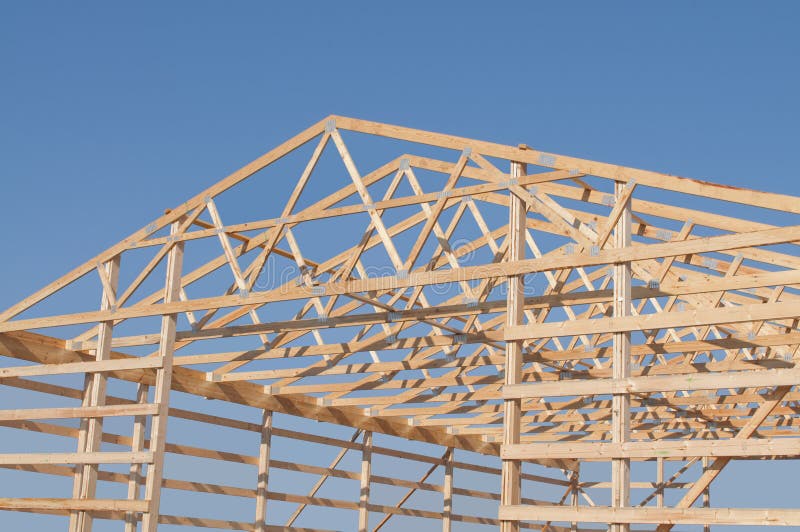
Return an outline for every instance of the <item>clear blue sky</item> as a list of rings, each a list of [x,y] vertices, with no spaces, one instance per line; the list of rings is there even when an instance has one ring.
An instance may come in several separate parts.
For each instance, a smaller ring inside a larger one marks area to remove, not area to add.
[[[800,81],[800,3],[794,2],[457,2],[333,2],[299,3],[177,1],[173,2],[3,2],[0,7],[0,197],[3,218],[0,305],[4,309],[162,213],[327,114],[341,114],[515,144],[522,142],[546,150],[800,196],[797,161]],[[792,505],[779,489],[794,485],[784,464],[776,464],[775,498],[747,499],[762,473],[750,464],[725,477],[715,504]]]

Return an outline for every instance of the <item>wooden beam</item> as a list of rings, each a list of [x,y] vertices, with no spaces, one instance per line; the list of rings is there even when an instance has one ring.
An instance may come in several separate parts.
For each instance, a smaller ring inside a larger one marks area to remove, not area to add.
[[[127,487],[127,500],[139,500],[140,486],[143,482],[142,473],[143,469],[140,464],[133,463],[130,467],[128,476]],[[132,452],[142,452],[145,447],[146,416],[140,415],[134,418],[133,429],[131,439],[131,448]],[[125,532],[136,532],[139,520],[139,514],[132,512],[127,512],[125,516]],[[149,385],[140,382],[137,386],[137,403],[142,404],[147,403],[149,394]]]
[[[100,450],[100,442],[103,429],[103,412],[106,399],[107,377],[104,372],[85,374],[85,394],[83,400],[83,405],[87,414],[81,421],[77,452],[91,454]],[[97,264],[97,270],[102,281],[103,289],[100,305],[101,311],[113,311],[117,304],[116,294],[119,282],[120,255],[116,255],[106,262]],[[77,464],[73,481],[73,499],[95,499],[97,474],[97,464]],[[101,364],[110,361],[114,321],[110,320],[98,323],[97,345],[95,351],[95,362]],[[71,512],[69,526],[70,532],[92,532],[92,516],[85,512]],[[55,414],[69,414],[61,409],[53,409]],[[33,411],[28,415],[36,415]]]
[[[110,464],[153,463],[153,453],[147,452],[85,452],[83,453],[34,453],[0,454],[0,465],[23,465],[46,464],[77,464],[81,465],[92,464]]]
[[[790,369],[779,369],[727,372],[701,373],[633,377],[625,379],[602,379],[568,380],[505,386],[502,393],[503,398],[524,398],[595,395],[601,395],[625,392],[632,393],[645,393],[677,391],[713,390],[727,388],[753,388],[794,385],[800,382],[800,367]]]
[[[706,486],[706,487],[703,493],[703,499],[702,503],[704,508],[710,508],[710,484]],[[708,469],[709,463],[709,459],[706,455],[702,459],[702,465],[704,474]],[[705,522],[703,529],[704,532],[710,532],[710,524]]]
[[[342,425],[346,425],[424,442],[494,455],[499,454],[499,445],[482,441],[480,437],[454,435],[439,427],[415,427],[404,421],[365,415],[362,408],[323,406],[316,399],[298,396],[275,397],[265,393],[265,386],[246,382],[228,383],[216,383],[207,381],[204,374],[187,368],[175,368],[173,374],[173,389],[209,398],[230,401],[240,404]],[[26,332],[0,334],[0,354],[44,364],[53,364],[77,361],[86,358],[87,354],[65,349],[65,340]],[[138,369],[111,373],[114,378],[135,382],[146,382],[152,385],[155,379]],[[118,352],[111,353],[116,360],[129,357]],[[560,466],[571,468],[569,462]]]
[[[454,470],[453,464],[454,460],[454,449],[449,447],[446,459],[443,489],[443,505],[442,532],[451,532],[453,508],[453,490],[454,480],[453,476]]]
[[[654,330],[667,328],[740,323],[764,320],[779,320],[792,319],[800,314],[800,303],[793,302],[755,304],[713,309],[700,309],[677,312],[658,313],[624,317],[547,323],[534,326],[522,326],[505,329],[505,339],[512,340],[522,338],[542,338],[599,333],[611,333]]]
[[[177,314],[164,314],[161,323],[161,340],[157,356],[162,362],[156,376],[154,401],[158,406],[158,412],[152,419],[150,438],[150,449],[154,455],[154,462],[148,469],[145,490],[145,498],[148,502],[148,508],[142,519],[142,532],[156,532],[159,521],[160,496],[163,474],[170,392],[172,386],[173,370],[173,355],[177,322]],[[180,294],[184,246],[180,241],[169,251],[163,299],[167,304],[179,300]],[[171,233],[176,234],[180,228],[179,220],[171,225]]]
[[[417,271],[405,276],[387,276],[336,282],[323,283],[313,287],[301,286],[287,286],[263,292],[252,292],[243,298],[239,294],[196,299],[184,302],[178,300],[153,305],[125,307],[114,311],[100,311],[0,322],[0,332],[24,330],[164,314],[236,306],[242,306],[317,297],[321,295],[341,295],[481,279],[496,278],[558,269],[571,268],[694,254],[784,243],[796,241],[800,226],[790,226],[774,229],[657,244],[640,245],[622,249],[604,249],[595,254],[575,254],[459,268],[455,270]],[[782,316],[766,316],[767,320]]]
[[[150,358],[138,357],[124,360],[103,360],[91,362],[66,363],[62,364],[24,366],[4,368],[0,368],[0,380],[9,378],[69,374],[76,373],[93,373],[110,372],[131,369],[154,369],[160,367],[161,360]],[[97,347],[94,343],[92,347]]]
[[[633,458],[684,459],[696,457],[783,457],[796,458],[800,457],[800,438],[761,438],[755,439],[675,440],[641,441],[631,441],[624,443],[588,442],[541,443],[537,444],[531,443],[503,446],[501,450],[501,457],[520,460],[574,458],[584,461],[605,461],[621,458]]]
[[[122,511],[129,511],[140,512],[146,510],[146,501],[135,501],[107,499],[69,499],[47,498],[0,498],[0,510],[34,510],[42,511],[55,510],[59,511],[68,510],[91,512]]]
[[[631,225],[630,192],[633,187],[627,187],[621,182],[615,182],[615,198],[622,205],[615,205],[614,211],[620,211],[613,232],[613,241],[615,249],[625,249],[631,246]],[[613,265],[613,288],[614,292],[613,313],[614,318],[622,318],[630,316],[632,311],[631,292],[631,262],[620,262]],[[618,390],[612,397],[612,440],[614,444],[625,445],[630,439],[631,424],[630,415],[630,393],[626,390]],[[630,506],[630,460],[626,457],[614,457],[612,461],[612,482],[611,505],[616,508]],[[627,331],[613,333],[612,371],[614,380],[623,380],[631,377],[631,334]],[[628,532],[631,528],[625,523],[611,523],[611,532]]]
[[[268,481],[269,479],[272,429],[273,417],[272,411],[264,410],[262,420],[262,426],[260,438],[258,465],[255,529],[256,532],[266,532],[267,503]]]
[[[514,194],[509,194],[509,224],[507,261],[520,261],[524,259],[525,247],[525,223],[527,213],[523,199]],[[508,505],[520,504],[521,496],[521,482],[520,478],[521,466],[518,460],[504,459],[502,463],[501,490],[501,504]],[[509,276],[506,283],[507,289],[506,327],[517,326],[523,321],[524,275]],[[520,440],[521,420],[521,398],[512,397],[504,400],[503,421],[503,443],[509,445],[518,444]],[[506,341],[504,372],[504,383],[508,386],[514,386],[521,382],[522,370],[522,340]],[[527,167],[520,163],[511,162],[511,179],[527,174]],[[501,521],[501,532],[519,532],[519,523],[512,521]]]
[[[511,518],[529,521],[568,521],[607,523],[614,522],[630,524],[640,524],[663,523],[689,525],[702,525],[708,523],[717,525],[754,526],[800,526],[800,510],[796,509],[671,508],[641,507],[625,507],[621,508],[596,506],[592,507],[584,506],[576,508],[561,506],[500,506],[500,518]]]
[[[664,507],[664,460],[662,456],[657,459],[656,489],[657,499],[656,505],[660,508]]]
[[[132,405],[121,405],[55,408],[0,410],[0,421],[23,420],[60,419],[72,419],[76,418],[93,419],[118,416],[132,416],[153,414],[156,410],[156,406],[149,404],[136,404]]]
[[[360,481],[360,492],[358,508],[358,532],[368,532],[368,525],[370,506],[369,499],[370,495],[372,448],[372,444],[373,436],[371,431],[365,431],[363,440]]]
[[[345,117],[336,116],[335,120],[338,128],[436,146],[460,151],[467,147],[488,156],[587,174],[625,182],[635,179],[640,185],[738,203],[800,214],[800,207],[793,196],[770,193],[723,185],[622,166],[597,162],[545,152],[526,147],[515,147],[449,135],[417,130],[404,127]]]

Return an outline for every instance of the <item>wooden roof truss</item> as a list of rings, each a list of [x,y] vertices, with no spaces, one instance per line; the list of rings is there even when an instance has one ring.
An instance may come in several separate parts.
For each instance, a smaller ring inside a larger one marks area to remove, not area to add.
[[[731,460],[798,458],[798,355],[800,203],[796,197],[737,188],[539,151],[524,145],[509,146],[337,116],[325,118],[0,314],[0,348],[11,364],[0,370],[0,382],[64,374],[86,374],[82,407],[62,414],[83,419],[77,434],[77,462],[70,525],[76,531],[91,528],[91,513],[123,511],[141,516],[143,530],[156,530],[171,389],[350,427],[501,457],[501,530],[518,531],[521,522],[606,523],[619,532],[634,524],[651,524],[663,532],[678,524],[759,524],[800,526],[800,510],[696,508],[714,479]],[[118,415],[152,417],[147,452],[141,444],[116,460],[149,464],[143,501],[130,500],[104,507],[95,495],[103,417]],[[663,488],[685,478],[659,479],[640,506],[631,502],[630,461],[656,461],[662,478],[664,460],[704,465],[675,506],[664,506]],[[573,492],[560,504],[522,504],[520,462],[568,471]],[[108,377],[151,385],[153,401],[126,405],[109,403],[105,390]],[[576,475],[583,461],[611,461],[613,475],[606,481],[582,484]],[[611,491],[609,506],[586,505],[591,489]],[[274,204],[273,190],[288,193],[281,212],[263,212],[264,205]],[[35,512],[53,510],[42,501],[29,503]],[[0,508],[23,504],[12,499],[0,501]]]

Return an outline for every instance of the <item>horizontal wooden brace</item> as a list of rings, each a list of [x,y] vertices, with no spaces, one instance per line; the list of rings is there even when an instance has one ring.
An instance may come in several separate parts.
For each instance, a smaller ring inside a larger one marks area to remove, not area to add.
[[[501,520],[614,523],[647,524],[726,525],[763,526],[800,526],[800,509],[757,509],[701,508],[611,507],[599,507],[535,506],[500,506],[499,516]]]
[[[14,367],[0,368],[0,379],[6,378],[54,375],[77,373],[90,373],[107,372],[131,369],[147,369],[160,368],[163,362],[160,357],[140,357],[129,359],[94,361],[86,362],[55,364],[46,364]]]
[[[626,393],[642,393],[720,389],[725,388],[743,388],[766,387],[800,384],[800,368],[767,370],[673,375],[633,377],[625,379],[602,379],[566,380],[550,382],[518,384],[504,387],[502,393],[503,399],[543,397],[558,397],[615,394]]]
[[[91,453],[34,453],[0,454],[0,465],[23,465],[46,464],[120,464],[153,463],[153,453],[149,452],[93,452]]]
[[[67,510],[96,511],[119,511],[142,512],[147,511],[149,502],[145,500],[101,499],[70,499],[48,498],[0,498],[0,510]]]
[[[581,443],[577,442],[503,445],[501,449],[501,458],[521,460],[551,458],[573,458],[585,461],[603,461],[619,458],[647,459],[665,457],[673,458],[716,457],[765,457],[769,456],[800,457],[800,438],[767,438],[759,439],[676,440],[641,441],[620,443],[594,442]]]
[[[180,341],[236,337],[263,333],[308,330],[390,323],[411,322],[449,317],[457,317],[504,312],[504,300],[493,300],[471,305],[466,304],[448,305],[409,310],[351,314],[329,318],[323,322],[318,319],[304,319],[210,328],[194,331],[180,331],[176,337]],[[655,289],[639,286],[632,288],[632,300],[662,297],[700,294],[739,289],[785,285],[800,282],[800,270],[722,277],[705,276],[702,281],[666,283]],[[596,290],[527,297],[525,301],[525,309],[532,309],[611,302],[612,290]],[[145,334],[136,336],[118,337],[112,339],[112,347],[124,347],[158,344],[159,334]],[[200,363],[231,360],[209,357],[205,361],[201,355],[176,357],[175,364]],[[406,348],[403,344],[408,339],[398,339],[398,344],[392,344],[384,340],[376,342],[372,349],[395,349]],[[96,341],[82,341],[69,343],[70,348],[84,350],[96,348]],[[338,351],[320,353],[320,346],[312,346],[309,353],[332,354],[343,350],[345,344],[339,344]],[[487,341],[480,336],[469,335],[468,340]],[[288,348],[290,352],[301,348]],[[276,354],[282,350],[275,349]]]
[[[604,249],[595,254],[578,254],[464,267],[456,269],[412,272],[405,276],[390,276],[326,283],[311,287],[305,286],[285,286],[265,292],[253,292],[246,295],[229,295],[174,302],[124,308],[0,322],[0,332],[25,330],[114,320],[165,314],[311,298],[323,295],[342,295],[491,278],[503,277],[544,271],[684,255],[785,243],[797,240],[800,233],[800,226],[790,226],[752,232],[628,247],[617,249]]]
[[[606,334],[611,333],[635,331],[644,331],[667,328],[736,323],[767,320],[793,319],[800,316],[800,302],[788,302],[745,305],[733,307],[709,309],[696,309],[679,312],[671,312],[611,318],[587,319],[508,327],[503,336],[507,341],[602,333]]]
[[[630,485],[632,489],[643,489],[654,490],[659,488],[668,489],[689,489],[694,484],[691,482],[673,482],[663,486],[656,482],[631,482]],[[609,481],[579,481],[579,487],[583,489],[610,489],[613,484]]]
[[[23,420],[52,419],[97,418],[101,417],[122,416],[153,415],[157,413],[157,405],[151,404],[131,404],[129,405],[116,405],[85,407],[48,408],[0,410],[0,421]]]

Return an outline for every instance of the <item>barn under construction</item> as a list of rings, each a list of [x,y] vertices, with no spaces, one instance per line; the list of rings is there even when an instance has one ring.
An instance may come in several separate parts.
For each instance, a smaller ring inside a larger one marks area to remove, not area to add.
[[[35,530],[152,532],[158,530],[433,530],[670,531],[719,525],[800,526],[800,508],[727,508],[713,505],[713,482],[731,461],[800,459],[800,370],[797,366],[800,316],[800,202],[796,197],[738,188],[540,151],[526,145],[511,146],[331,115],[174,208],[0,315],[0,381],[4,406],[0,413],[0,523],[27,523]]]

